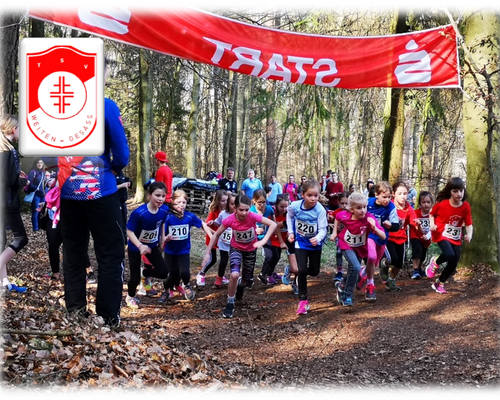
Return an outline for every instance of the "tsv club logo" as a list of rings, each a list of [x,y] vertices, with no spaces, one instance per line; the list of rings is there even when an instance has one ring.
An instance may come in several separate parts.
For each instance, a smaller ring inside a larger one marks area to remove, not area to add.
[[[22,116],[27,128],[25,132],[20,131],[21,153],[26,154],[35,153],[39,155],[92,155],[96,150],[102,153],[103,147],[95,141],[95,135],[100,135],[103,116],[103,83],[99,73],[103,70],[101,56],[96,52],[85,51],[73,45],[52,45],[39,52],[39,42],[35,42],[37,51],[30,51],[29,43],[25,54],[24,89],[25,100]]]

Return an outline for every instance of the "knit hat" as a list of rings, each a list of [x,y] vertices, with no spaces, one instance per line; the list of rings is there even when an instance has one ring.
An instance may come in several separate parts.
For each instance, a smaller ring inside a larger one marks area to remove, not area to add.
[[[160,151],[156,153],[155,156],[156,159],[162,162],[168,162],[168,160],[165,152],[161,151]]]

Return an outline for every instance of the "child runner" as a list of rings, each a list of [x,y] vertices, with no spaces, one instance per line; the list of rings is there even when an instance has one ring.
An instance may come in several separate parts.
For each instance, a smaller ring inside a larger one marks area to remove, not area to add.
[[[399,222],[399,227],[398,231],[389,233],[389,237],[386,245],[390,255],[391,265],[389,272],[389,276],[386,282],[386,289],[390,291],[399,291],[402,289],[396,284],[395,280],[401,268],[403,267],[405,254],[405,243],[408,239],[407,230],[408,226],[414,226],[420,223],[416,216],[412,207],[407,201],[408,189],[405,182],[399,181],[393,185],[394,196],[393,203],[395,205]]]
[[[205,252],[203,259],[204,263],[209,260],[211,250],[222,234],[228,228],[232,228],[232,235],[229,256],[231,273],[228,288],[228,300],[223,313],[223,318],[232,318],[234,313],[234,306],[235,300],[241,300],[243,296],[244,288],[252,286],[256,259],[256,249],[262,247],[269,239],[277,226],[275,222],[257,213],[250,212],[251,201],[249,197],[243,194],[238,194],[235,200],[235,204],[236,212],[222,221],[222,224],[214,234]],[[256,223],[262,223],[268,227],[266,234],[262,240],[257,241],[256,227]]]
[[[413,269],[411,279],[419,279],[427,276],[422,267],[423,263],[426,258],[428,249],[431,243],[430,220],[430,211],[432,207],[433,201],[431,193],[427,191],[421,191],[418,197],[418,207],[415,211],[415,215],[419,220],[421,224],[414,226],[410,226],[410,241],[412,249]]]
[[[436,203],[432,208],[430,215],[430,228],[432,236],[432,241],[437,243],[441,251],[441,254],[432,258],[430,263],[426,269],[427,276],[432,279],[437,275],[440,264],[447,262],[447,265],[432,285],[432,288],[437,292],[443,294],[447,293],[444,284],[449,277],[455,272],[461,255],[461,247],[462,231],[464,224],[466,231],[463,240],[467,243],[471,242],[473,231],[472,218],[470,204],[466,201],[467,193],[463,179],[454,177],[449,180],[444,188],[437,194]]]
[[[165,262],[170,268],[170,272],[165,284],[165,290],[160,297],[159,302],[164,302],[172,300],[174,287],[181,295],[184,294],[185,298],[190,301],[194,300],[195,293],[190,284],[190,252],[191,248],[190,231],[192,226],[203,229],[208,235],[212,235],[212,232],[205,222],[192,213],[185,210],[188,199],[187,194],[182,190],[175,190],[172,196],[172,200],[170,204],[170,212],[165,221],[165,237],[164,258]],[[183,285],[179,285],[182,279]],[[205,261],[202,265],[206,265]]]
[[[325,208],[318,201],[320,194],[320,186],[318,182],[313,180],[308,180],[302,186],[302,200],[295,201],[290,204],[287,209],[287,217],[288,239],[291,243],[295,242],[295,251],[298,267],[298,276],[297,281],[299,289],[299,304],[297,310],[297,315],[306,314],[309,308],[309,304],[307,294],[307,276],[317,276],[320,271],[321,253],[323,242],[326,236],[328,223]]]
[[[264,189],[259,189],[253,192],[252,205],[248,211],[259,214],[275,222],[274,209],[266,203],[266,195]],[[271,267],[273,256],[273,250],[270,240],[263,245],[264,255],[264,260],[261,272],[258,276],[259,280],[265,285],[273,285],[277,283],[276,279],[272,275]],[[267,226],[262,223],[257,222],[256,227],[257,239],[262,240],[266,234]]]
[[[217,230],[218,226],[213,224],[219,215],[226,207],[228,195],[226,190],[217,190],[215,193],[214,198],[209,207],[209,213],[207,217],[206,222],[209,227],[213,226],[213,230]],[[202,265],[201,271],[197,274],[196,280],[197,286],[205,286],[205,275],[212,266],[216,264],[217,258],[216,252],[217,246],[216,244],[211,252],[211,257],[207,265]],[[211,237],[207,233],[206,238],[206,245],[208,245]],[[223,276],[223,283],[227,285],[228,280]]]
[[[376,217],[378,224],[384,229],[386,236],[385,240],[371,232],[368,238],[368,257],[366,261],[366,267],[362,268],[356,288],[360,291],[366,282],[365,300],[369,301],[376,301],[375,287],[374,282],[374,274],[375,266],[379,264],[385,252],[386,248],[387,239],[389,235],[389,231],[394,232],[399,230],[399,221],[395,205],[391,202],[392,190],[390,183],[386,181],[382,181],[376,185],[374,191],[375,197],[368,197],[367,211]],[[387,281],[387,271],[381,269],[380,273],[384,281]],[[389,258],[388,254],[385,255]]]
[[[144,267],[143,274],[146,278],[152,276],[161,279],[165,279],[168,275],[168,269],[167,265],[162,257],[162,250],[165,240],[165,236],[163,226],[170,210],[164,203],[167,189],[164,183],[160,181],[157,181],[148,186],[149,201],[132,212],[127,223],[128,253],[130,272],[130,278],[128,284],[128,293],[125,300],[127,306],[131,308],[138,308],[139,301],[135,298],[137,287],[141,280],[141,256],[145,256],[150,264],[149,268]]]
[[[296,278],[298,271],[295,255],[294,244],[289,242],[287,239],[287,233],[288,231],[286,223],[287,208],[289,205],[289,199],[287,194],[279,194],[277,197],[274,209],[275,213],[275,219],[277,226],[275,232],[271,238],[271,246],[272,256],[269,265],[270,278],[275,275],[274,270],[281,257],[282,249],[287,249],[288,260],[289,264],[285,267],[283,276],[282,277],[282,283],[287,285],[291,283],[291,274],[293,273],[295,278]],[[295,294],[296,284],[295,289],[291,287]]]
[[[335,217],[339,212],[343,211],[348,210],[348,199],[351,193],[349,192],[343,192],[338,196],[339,202],[339,207],[335,210],[327,210],[328,221],[330,226],[335,223]],[[338,244],[338,240],[335,240],[336,246],[336,260],[337,272],[334,278],[334,282],[341,281],[343,278],[343,258],[342,251]],[[343,228],[342,223],[339,223],[338,228],[338,234]],[[332,227],[332,235],[334,231],[334,227]]]
[[[377,222],[374,216],[367,212],[367,200],[366,196],[360,193],[353,193],[348,198],[348,210],[342,210],[336,214],[334,228],[330,241],[338,241],[337,245],[341,250],[348,263],[347,273],[342,280],[335,283],[337,291],[337,299],[342,306],[352,306],[354,289],[361,269],[360,260],[368,256],[367,237],[369,233],[373,233],[382,239],[386,238],[385,232]]]
[[[218,275],[215,281],[215,285],[218,289],[224,284],[226,284],[224,280],[225,279],[224,275],[228,262],[229,257],[230,243],[232,236],[232,228],[227,228],[222,234],[218,240],[217,245],[219,249],[220,255],[220,260],[218,272]],[[226,208],[219,215],[215,221],[215,226],[220,227],[223,220],[228,217],[235,212],[235,204],[236,194],[232,192],[228,191],[228,199],[226,203]],[[226,279],[227,283],[230,281]]]

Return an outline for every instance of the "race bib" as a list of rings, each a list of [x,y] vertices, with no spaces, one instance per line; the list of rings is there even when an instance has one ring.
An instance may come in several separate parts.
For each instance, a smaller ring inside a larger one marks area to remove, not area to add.
[[[225,244],[229,245],[232,237],[232,230],[231,228],[227,228],[221,235],[220,238],[221,242]]]
[[[311,223],[306,221],[298,220],[296,222],[296,230],[298,235],[309,238],[312,237],[316,236],[317,232],[317,223]]]
[[[251,228],[245,231],[240,231],[234,230],[233,233],[236,242],[243,243],[249,243],[255,240],[255,232],[254,228]]]
[[[420,218],[422,234],[423,233],[425,234],[430,231],[430,219],[428,218]]]
[[[452,240],[461,240],[462,230],[462,226],[458,227],[447,224],[446,223],[442,236],[443,236]]]
[[[158,241],[159,231],[158,227],[157,229],[153,230],[142,230],[138,238],[141,243],[154,243]]]
[[[189,234],[189,225],[187,224],[183,224],[185,225],[181,225],[169,226],[169,228],[168,235],[172,235],[172,240],[185,240],[188,238]]]
[[[351,247],[357,247],[364,246],[366,243],[366,232],[358,235],[352,234],[347,229],[344,238],[345,242]]]

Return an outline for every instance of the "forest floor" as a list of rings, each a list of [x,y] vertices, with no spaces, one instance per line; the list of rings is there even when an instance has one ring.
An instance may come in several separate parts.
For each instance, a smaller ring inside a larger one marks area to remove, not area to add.
[[[311,307],[307,315],[296,315],[298,299],[287,285],[264,286],[256,277],[254,286],[236,306],[234,319],[221,318],[228,291],[213,287],[217,266],[207,273],[207,286],[196,289],[196,298],[192,302],[180,297],[171,305],[158,304],[158,297],[141,296],[138,310],[122,307],[122,322],[119,328],[110,331],[95,314],[96,284],[87,284],[89,308],[93,314],[87,319],[70,317],[65,313],[63,282],[50,280],[43,275],[50,271],[44,231],[29,234],[30,243],[8,266],[9,276],[30,289],[25,293],[4,292],[1,301],[2,347],[2,391],[105,389],[196,389],[208,394],[248,393],[254,390],[270,390],[291,395],[306,391],[355,390],[366,388],[388,390],[468,390],[497,391],[500,383],[499,324],[499,276],[487,266],[478,264],[459,269],[447,284],[448,295],[441,295],[431,289],[429,279],[411,280],[404,270],[399,280],[402,292],[388,292],[376,274],[377,302],[367,303],[359,291],[354,296],[354,307],[347,309],[337,304],[333,282],[335,245],[330,242],[323,248],[325,257],[320,276],[308,279],[308,294]],[[204,233],[193,230],[192,279],[194,285],[204,246]],[[286,260],[284,254],[276,270],[281,273]],[[25,226],[31,231],[30,219],[25,214]],[[259,256],[255,274],[259,272],[262,264]],[[91,261],[96,266],[94,254],[90,251]]]

